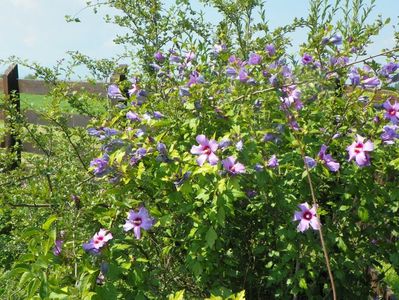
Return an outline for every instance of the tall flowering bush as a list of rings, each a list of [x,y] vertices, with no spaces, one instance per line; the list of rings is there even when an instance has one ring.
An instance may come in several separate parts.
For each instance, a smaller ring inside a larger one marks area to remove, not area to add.
[[[173,20],[190,30],[197,18],[170,19],[170,14],[164,15],[159,2],[143,5],[142,1],[111,1],[107,4],[126,14],[113,20],[116,24],[132,27],[133,37],[119,42],[130,42],[139,47],[137,63],[142,66],[108,88],[108,96],[115,103],[102,118],[94,119],[86,133],[97,144],[96,154],[87,165],[92,182],[101,187],[101,196],[83,209],[75,206],[77,219],[90,223],[91,231],[79,230],[57,215],[57,228],[73,230],[73,242],[53,236],[54,257],[46,256],[46,264],[58,271],[48,274],[47,290],[60,297],[74,295],[96,299],[132,298],[142,299],[179,298],[184,293],[188,299],[204,298],[217,299],[277,299],[290,297],[342,299],[374,295],[370,272],[383,264],[399,269],[397,234],[399,194],[397,188],[398,164],[397,93],[388,90],[397,80],[396,48],[364,58],[371,37],[378,34],[384,23],[382,19],[366,24],[370,9],[364,9],[361,21],[357,19],[364,2],[355,2],[352,7],[338,1],[335,5],[316,0],[312,2],[309,18],[295,20],[294,24],[271,31],[266,25],[263,5],[255,1],[237,1],[234,6],[226,1],[203,1],[217,8],[224,18],[213,32],[202,23],[188,34],[172,26]],[[286,53],[287,33],[302,27],[308,28],[309,38],[292,57]],[[340,9],[345,12],[343,19],[334,26],[332,17]],[[173,33],[180,37],[171,44],[160,42]],[[64,265],[73,265],[73,277],[61,271]],[[252,24],[251,13],[259,12],[259,24]],[[190,11],[189,4],[183,1],[176,9]],[[54,281],[65,284],[64,289],[56,289]]]

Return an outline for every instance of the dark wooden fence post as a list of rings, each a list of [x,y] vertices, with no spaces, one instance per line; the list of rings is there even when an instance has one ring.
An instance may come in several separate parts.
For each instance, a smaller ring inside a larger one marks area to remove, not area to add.
[[[5,108],[6,106],[5,115],[5,120],[4,118],[6,132],[5,141],[5,146],[8,152],[12,154],[12,160],[8,168],[12,170],[16,168],[20,165],[21,159],[21,141],[18,140],[18,136],[16,122],[14,117],[9,112],[10,110],[14,110],[18,113],[20,113],[20,99],[19,95],[18,74],[18,65],[13,63],[6,71],[3,76],[3,87],[5,98]]]

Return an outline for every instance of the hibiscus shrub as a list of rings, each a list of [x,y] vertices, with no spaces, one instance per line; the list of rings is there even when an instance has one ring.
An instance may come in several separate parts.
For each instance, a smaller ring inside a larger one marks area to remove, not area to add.
[[[368,24],[367,18],[374,3],[338,1],[332,6],[328,1],[312,0],[309,18],[296,19],[292,25],[270,30],[266,24],[262,2],[255,1],[203,1],[218,10],[223,17],[214,30],[192,11],[188,1],[178,1],[177,5],[166,12],[158,1],[120,0],[95,3],[96,10],[107,4],[122,13],[112,21],[131,30],[133,34],[117,41],[138,47],[136,65],[124,79],[109,86],[108,94],[114,105],[100,118],[93,119],[87,133],[96,144],[97,157],[93,157],[89,171],[94,177],[81,184],[97,185],[99,190],[91,189],[92,200],[81,209],[79,200],[88,196],[74,192],[73,219],[65,220],[63,209],[51,216],[36,234],[49,239],[46,243],[30,242],[27,252],[16,258],[14,265],[5,275],[9,281],[20,275],[21,294],[44,298],[135,299],[182,299],[184,294],[187,299],[267,299],[295,297],[314,299],[347,299],[351,297],[362,299],[380,292],[373,288],[377,282],[384,286],[384,272],[373,282],[375,270],[383,267],[399,271],[397,211],[399,207],[398,172],[399,105],[396,92],[389,89],[399,78],[399,65],[393,48],[366,59],[369,42],[387,22],[381,19]],[[288,33],[307,27],[308,39],[293,57],[287,54]],[[42,273],[26,288],[25,267],[36,257],[35,263]],[[332,18],[340,11],[344,12],[341,21],[335,22]],[[255,23],[251,16],[258,12]]]

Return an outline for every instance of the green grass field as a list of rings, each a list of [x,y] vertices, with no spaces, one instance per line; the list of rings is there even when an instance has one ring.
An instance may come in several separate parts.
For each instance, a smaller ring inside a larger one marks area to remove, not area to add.
[[[52,104],[51,102],[52,100],[51,98],[45,95],[37,95],[21,93],[20,96],[21,105],[21,109],[29,109],[37,111],[44,111],[50,108]],[[61,111],[65,113],[79,113],[66,101],[61,101],[59,104]],[[104,102],[94,101],[90,104],[90,108],[98,112],[102,112],[105,111]],[[3,100],[2,94],[0,94],[0,105],[2,104]]]

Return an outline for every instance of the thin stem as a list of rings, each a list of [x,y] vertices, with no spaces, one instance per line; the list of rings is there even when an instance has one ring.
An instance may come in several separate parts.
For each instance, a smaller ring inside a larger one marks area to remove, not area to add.
[[[52,207],[55,205],[49,204],[31,204],[21,203],[17,204],[5,203],[8,205],[12,207],[20,207],[37,208],[45,208]]]
[[[324,238],[322,230],[322,226],[321,225],[319,231],[318,229],[321,244],[329,277],[333,294],[333,299],[335,300],[337,299],[334,278],[331,269],[330,265],[330,261],[326,245],[325,244]],[[306,171],[308,183],[310,189],[313,205],[317,207],[317,201],[314,190],[312,180],[310,176],[309,168],[306,163],[304,164]],[[301,155],[303,160],[305,160],[305,153],[302,142],[301,141],[297,135],[295,135],[297,141],[300,147]]]

